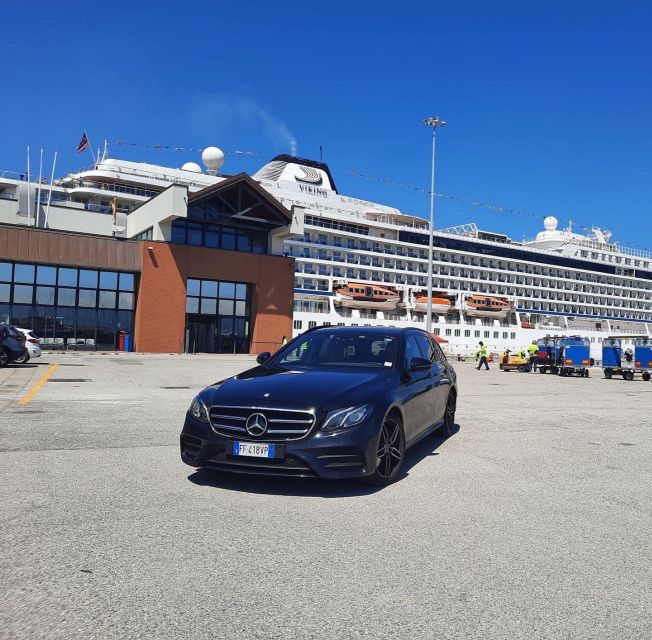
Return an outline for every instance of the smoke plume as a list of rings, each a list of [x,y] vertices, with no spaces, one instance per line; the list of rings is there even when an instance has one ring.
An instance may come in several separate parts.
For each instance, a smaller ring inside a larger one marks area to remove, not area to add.
[[[252,99],[245,97],[230,95],[221,95],[203,99],[192,113],[192,119],[196,135],[221,138],[230,131],[232,137],[232,131],[238,127],[254,128],[259,129],[263,136],[273,145],[287,148],[292,155],[296,155],[298,150],[298,143],[295,136],[286,124]]]

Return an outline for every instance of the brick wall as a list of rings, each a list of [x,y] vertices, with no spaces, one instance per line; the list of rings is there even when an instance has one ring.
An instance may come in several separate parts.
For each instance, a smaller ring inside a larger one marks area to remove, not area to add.
[[[135,347],[137,351],[178,353],[184,350],[186,279],[191,278],[245,282],[252,285],[251,315],[251,354],[274,350],[279,347],[283,336],[291,337],[294,276],[294,259],[284,257],[252,254],[148,241],[143,241],[141,245],[142,269],[138,293],[135,323]]]

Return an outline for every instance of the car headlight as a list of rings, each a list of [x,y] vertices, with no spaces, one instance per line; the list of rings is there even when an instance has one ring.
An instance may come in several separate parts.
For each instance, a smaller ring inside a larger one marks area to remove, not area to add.
[[[207,423],[209,422],[208,411],[205,405],[198,395],[193,400],[190,407],[189,411],[192,416],[197,420],[201,422]]]
[[[328,413],[322,427],[323,431],[333,431],[354,426],[365,420],[371,414],[372,408],[369,404],[334,410]]]

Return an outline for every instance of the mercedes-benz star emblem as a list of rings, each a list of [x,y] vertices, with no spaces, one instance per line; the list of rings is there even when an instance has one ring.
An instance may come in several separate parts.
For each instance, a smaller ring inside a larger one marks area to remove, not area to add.
[[[248,418],[246,424],[246,429],[249,434],[253,436],[261,436],[266,432],[268,425],[266,417],[260,413],[252,413]]]

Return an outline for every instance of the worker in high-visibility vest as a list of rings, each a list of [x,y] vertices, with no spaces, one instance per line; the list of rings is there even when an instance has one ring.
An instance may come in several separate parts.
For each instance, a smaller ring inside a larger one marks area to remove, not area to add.
[[[476,354],[476,359],[478,359],[478,366],[475,368],[479,370],[482,367],[483,363],[487,371],[489,369],[487,357],[488,355],[488,350],[486,346],[481,340],[479,343],[479,348]]]
[[[530,372],[537,372],[537,368],[538,352],[539,351],[536,340],[533,340],[532,343],[528,347],[529,360],[530,368]]]

